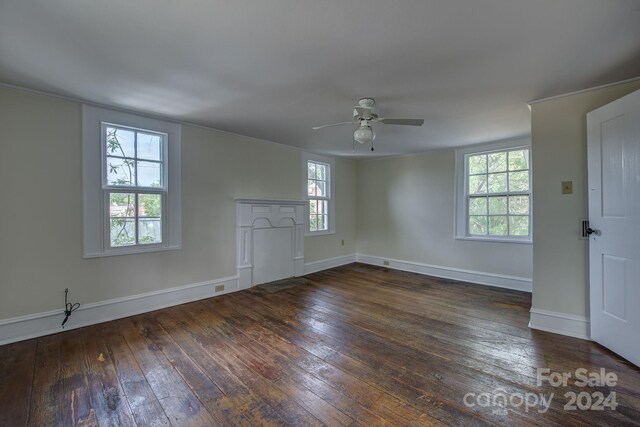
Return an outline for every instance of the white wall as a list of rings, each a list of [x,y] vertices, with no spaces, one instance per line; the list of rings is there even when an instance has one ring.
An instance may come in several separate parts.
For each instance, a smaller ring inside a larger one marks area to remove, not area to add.
[[[532,104],[533,206],[533,309],[589,318],[588,250],[588,240],[580,240],[580,220],[588,216],[586,113],[640,88],[640,81],[617,85]],[[561,181],[573,181],[573,194],[561,195]]]
[[[301,199],[301,152],[296,149],[188,125],[182,127],[182,250],[82,260],[81,108],[79,103],[4,87],[0,87],[0,222],[0,320],[62,308],[65,287],[70,289],[72,299],[86,304],[236,275],[235,244],[235,198],[268,198]],[[336,162],[336,234],[305,238],[305,261],[310,262],[355,253],[355,163],[339,158]]]
[[[183,126],[183,250],[96,259],[81,259],[81,112],[79,103],[0,86],[0,201],[0,290],[0,319],[61,308],[64,287],[70,287],[73,299],[85,304],[235,275],[235,198],[243,197],[300,199],[301,173],[300,150],[188,125]],[[308,262],[357,253],[454,268],[533,279],[533,308],[578,316],[588,317],[587,242],[578,239],[578,220],[587,216],[585,113],[639,88],[639,81],[533,104],[532,111],[532,138],[534,205],[533,219],[534,245],[454,240],[454,150],[444,150],[410,156],[355,162],[338,158],[336,164],[337,234],[305,238],[305,255]],[[560,195],[560,181],[573,180],[574,195]]]
[[[454,224],[455,220],[454,203],[455,187],[454,182],[455,150],[442,150],[416,155],[358,162],[357,245],[357,253],[380,257],[494,274],[530,278],[532,273],[532,246],[528,244],[470,241],[454,239]]]

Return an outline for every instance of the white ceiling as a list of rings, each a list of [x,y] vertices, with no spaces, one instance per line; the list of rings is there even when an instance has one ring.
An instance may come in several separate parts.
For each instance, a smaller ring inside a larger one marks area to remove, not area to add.
[[[417,128],[377,125],[376,155],[416,152],[436,148],[464,145],[529,134],[530,122],[526,101],[634,77],[640,75],[640,1],[636,0],[284,0],[121,0],[99,1],[73,0],[1,0],[0,5],[0,82],[27,87],[113,106],[162,115],[236,133],[334,155],[365,156],[372,154],[366,146],[352,151],[352,126],[312,131],[314,125],[351,120],[352,106],[359,97],[375,97],[382,116],[425,118],[425,126]]]

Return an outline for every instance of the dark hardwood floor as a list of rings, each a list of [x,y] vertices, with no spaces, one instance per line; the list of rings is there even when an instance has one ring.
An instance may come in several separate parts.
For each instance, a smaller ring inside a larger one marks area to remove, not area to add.
[[[530,294],[451,281],[358,264],[354,264],[306,276],[309,283],[273,293],[257,288],[111,322],[0,347],[0,426],[91,425],[331,425],[563,425],[637,425],[640,421],[640,370],[595,343],[528,329]],[[619,381],[615,387],[579,387],[572,377],[566,386],[536,385],[537,368],[548,368],[553,372],[573,372],[578,368],[616,373]],[[565,410],[569,392],[607,395],[615,391],[617,410]],[[533,395],[548,398],[554,393],[546,413],[540,404],[530,408],[520,405],[519,395],[533,403]],[[478,405],[501,393],[509,399],[506,407]]]

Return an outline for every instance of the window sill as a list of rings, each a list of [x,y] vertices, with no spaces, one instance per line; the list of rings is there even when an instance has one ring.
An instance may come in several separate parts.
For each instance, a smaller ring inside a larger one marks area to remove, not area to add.
[[[336,233],[335,231],[329,230],[327,231],[310,232],[306,232],[304,235],[304,237],[308,237],[326,235],[331,235]]]
[[[169,251],[182,249],[181,245],[177,246],[156,247],[142,248],[133,248],[118,250],[111,250],[106,252],[94,253],[87,253],[83,254],[83,258],[86,259],[104,257],[126,255],[141,254],[148,253]]]
[[[532,240],[518,239],[491,238],[478,237],[460,236],[455,236],[455,240],[475,241],[484,242],[509,243],[522,244],[527,244],[531,245],[533,243]]]

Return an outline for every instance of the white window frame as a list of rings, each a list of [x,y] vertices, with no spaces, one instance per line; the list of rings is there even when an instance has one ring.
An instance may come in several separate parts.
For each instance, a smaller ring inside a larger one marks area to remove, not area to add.
[[[456,191],[455,200],[455,213],[456,217],[455,226],[455,238],[459,240],[485,241],[511,243],[531,244],[533,232],[532,227],[533,197],[531,151],[531,142],[529,138],[522,138],[518,139],[456,149],[455,160],[455,187]],[[518,150],[516,149],[529,149],[529,236],[477,236],[468,234],[468,184],[467,157],[479,154],[485,154],[495,152]]]
[[[328,226],[327,230],[314,231],[310,231],[309,214],[309,202],[305,206],[305,236],[313,236],[335,234],[335,225],[336,221],[335,216],[335,159],[330,157],[315,154],[306,152],[302,152],[302,169],[303,173],[302,186],[303,199],[308,202],[309,200],[316,199],[308,197],[308,161],[322,163],[328,166],[328,180],[327,197],[321,199],[327,200],[328,204]]]
[[[83,257],[87,258],[152,252],[181,249],[181,126],[178,124],[118,111],[101,108],[83,104],[82,108],[83,126]],[[163,188],[154,188],[114,186],[106,184],[106,172],[105,127],[109,125],[162,134],[163,138]],[[140,244],[111,248],[109,234],[109,196],[111,192],[129,192],[138,194],[153,193],[162,195],[162,242],[157,244]]]

